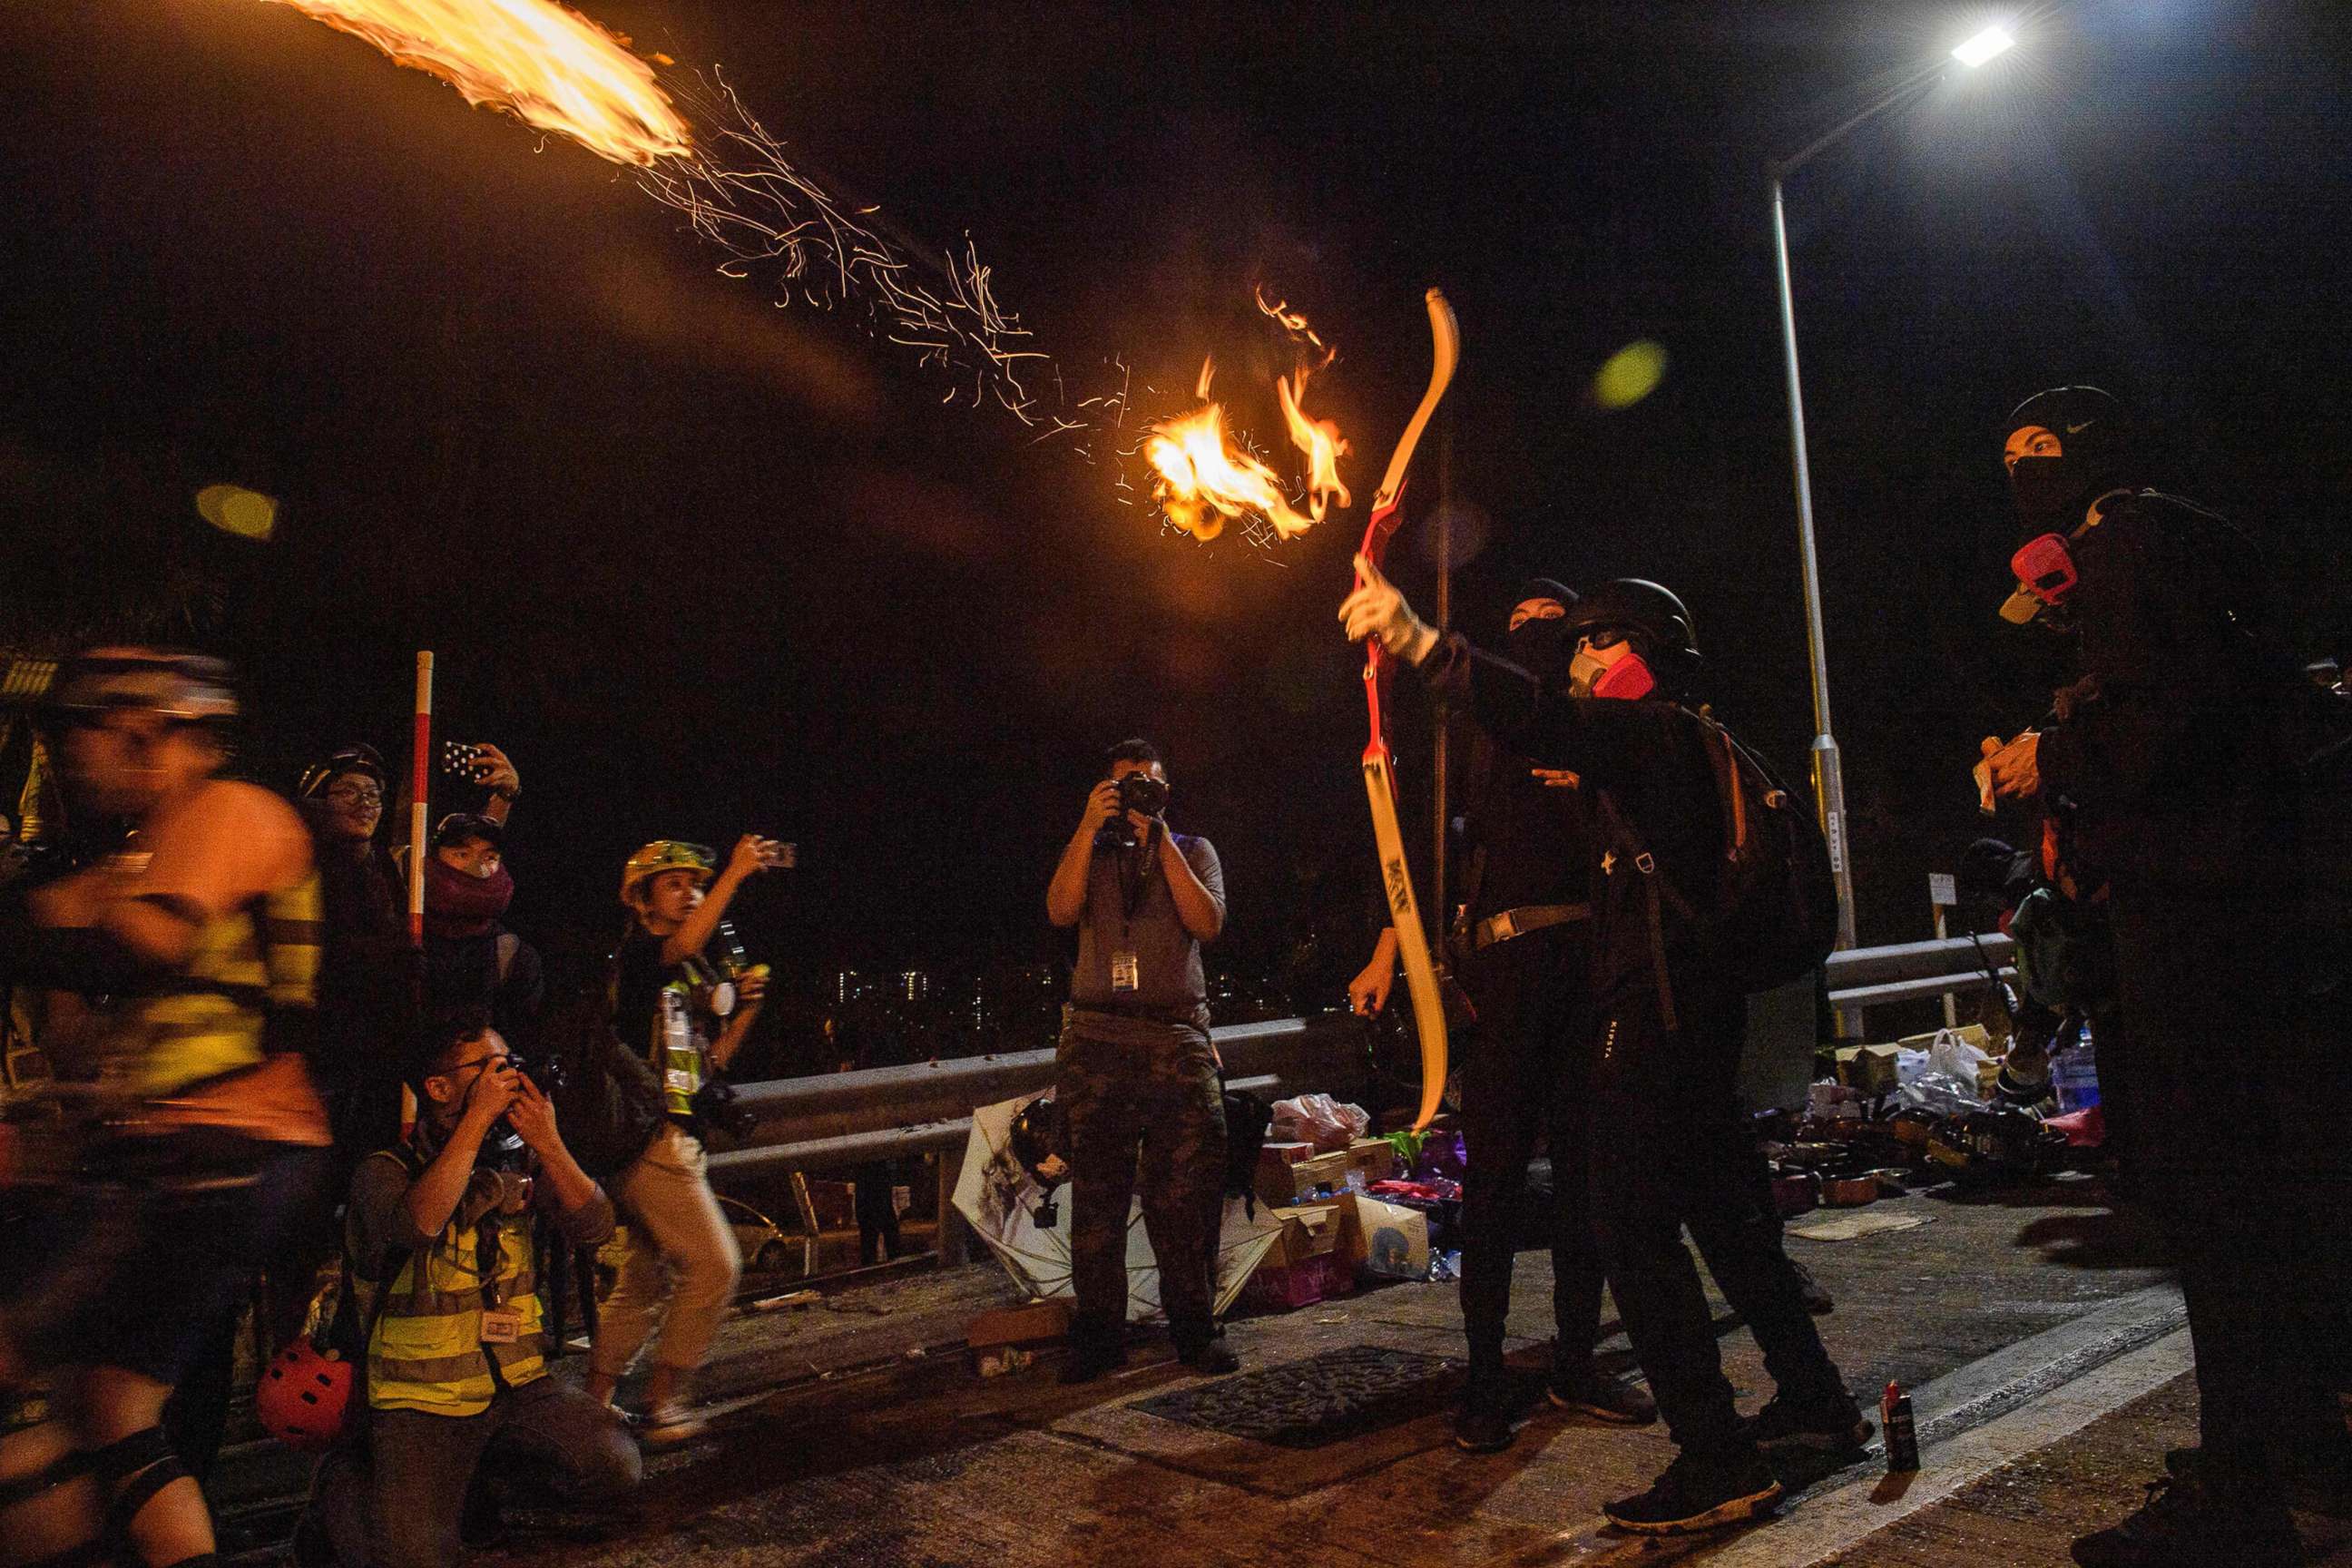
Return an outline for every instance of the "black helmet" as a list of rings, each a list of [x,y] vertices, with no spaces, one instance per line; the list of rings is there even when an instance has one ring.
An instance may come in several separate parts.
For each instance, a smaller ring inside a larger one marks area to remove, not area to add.
[[[389,787],[389,774],[381,754],[373,748],[364,743],[341,749],[306,769],[300,778],[297,790],[298,796],[306,799],[320,795],[329,784],[346,773],[357,772],[373,775],[380,787]]]
[[[1637,635],[1644,645],[1641,651],[1661,679],[1687,679],[1701,663],[1693,620],[1678,595],[1656,583],[1639,579],[1618,579],[1602,584],[1570,606],[1565,624],[1570,635],[1580,637],[1600,629],[1617,629]]]

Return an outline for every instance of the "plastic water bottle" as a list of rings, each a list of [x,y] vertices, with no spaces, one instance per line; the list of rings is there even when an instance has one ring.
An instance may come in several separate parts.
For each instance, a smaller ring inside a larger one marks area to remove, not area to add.
[[[2100,1100],[2095,1047],[2087,1037],[2062,1050],[2053,1058],[2050,1069],[2051,1081],[2062,1113],[2070,1113],[2097,1105]]]

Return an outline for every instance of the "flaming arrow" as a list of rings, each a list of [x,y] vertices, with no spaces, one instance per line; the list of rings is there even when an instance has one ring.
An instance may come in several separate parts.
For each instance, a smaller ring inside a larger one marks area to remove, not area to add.
[[[1381,702],[1391,663],[1377,637],[1368,639],[1365,680],[1370,734],[1361,760],[1385,892],[1401,952],[1421,1047],[1423,1068],[1422,1095],[1413,1128],[1426,1128],[1438,1110],[1448,1071],[1448,1044],[1441,986],[1417,904],[1400,826],[1393,760],[1387,742]],[[1400,521],[1400,505],[1411,460],[1431,416],[1447,389],[1459,358],[1458,327],[1453,311],[1440,290],[1432,288],[1425,297],[1434,345],[1431,379],[1392,455],[1374,500],[1361,550],[1377,569]]]

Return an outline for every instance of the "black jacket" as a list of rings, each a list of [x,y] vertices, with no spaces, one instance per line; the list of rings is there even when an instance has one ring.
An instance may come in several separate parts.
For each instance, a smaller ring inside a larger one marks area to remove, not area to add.
[[[2069,825],[2073,855],[2126,896],[2243,889],[2294,869],[2294,766],[2317,693],[2295,668],[2262,560],[2251,542],[2223,520],[2176,498],[2146,490],[2108,502],[2101,521],[2073,545],[2079,582],[2055,618],[2076,643],[2078,681],[2060,694],[2060,721],[2043,729],[2038,754],[2043,797]]]
[[[1475,648],[1457,635],[1446,638],[1423,667],[1424,674],[1467,699],[1482,727],[1500,743],[1541,765],[1578,772],[1596,818],[1586,853],[1596,910],[1595,1003],[1605,1009],[1665,986],[1678,1013],[1717,990],[1703,930],[1689,916],[1716,907],[1722,860],[1721,805],[1702,720],[1671,702],[1574,699],[1510,662]]]

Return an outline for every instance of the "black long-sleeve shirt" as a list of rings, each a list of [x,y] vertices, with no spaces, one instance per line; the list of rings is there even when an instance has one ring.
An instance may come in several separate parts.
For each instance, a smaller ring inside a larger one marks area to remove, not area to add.
[[[2309,692],[2282,635],[2261,558],[2251,542],[2223,520],[2173,497],[2149,491],[2116,498],[2074,548],[2079,580],[2064,608],[2078,647],[2080,681],[2065,695],[2065,718],[2043,731],[2037,752],[2044,799],[2068,812],[2076,851],[2095,869],[2116,879],[2119,889],[2247,886],[2249,879],[2284,869],[2294,802],[2282,787],[2295,714]]]
[[[1639,868],[1624,863],[1634,840],[1688,910],[1710,910],[1717,898],[1723,847],[1720,797],[1702,720],[1674,703],[1657,700],[1628,701],[1574,698],[1508,661],[1476,648],[1457,635],[1445,638],[1423,667],[1423,675],[1467,699],[1482,727],[1497,742],[1540,765],[1575,771],[1592,801],[1598,822],[1587,847],[1601,942],[1597,1000],[1606,1005],[1657,984],[1646,889]],[[1663,942],[1670,982],[1677,992],[1706,982],[1708,961],[1699,932],[1669,898],[1662,907]],[[1610,813],[1621,819],[1623,832],[1612,831]]]

